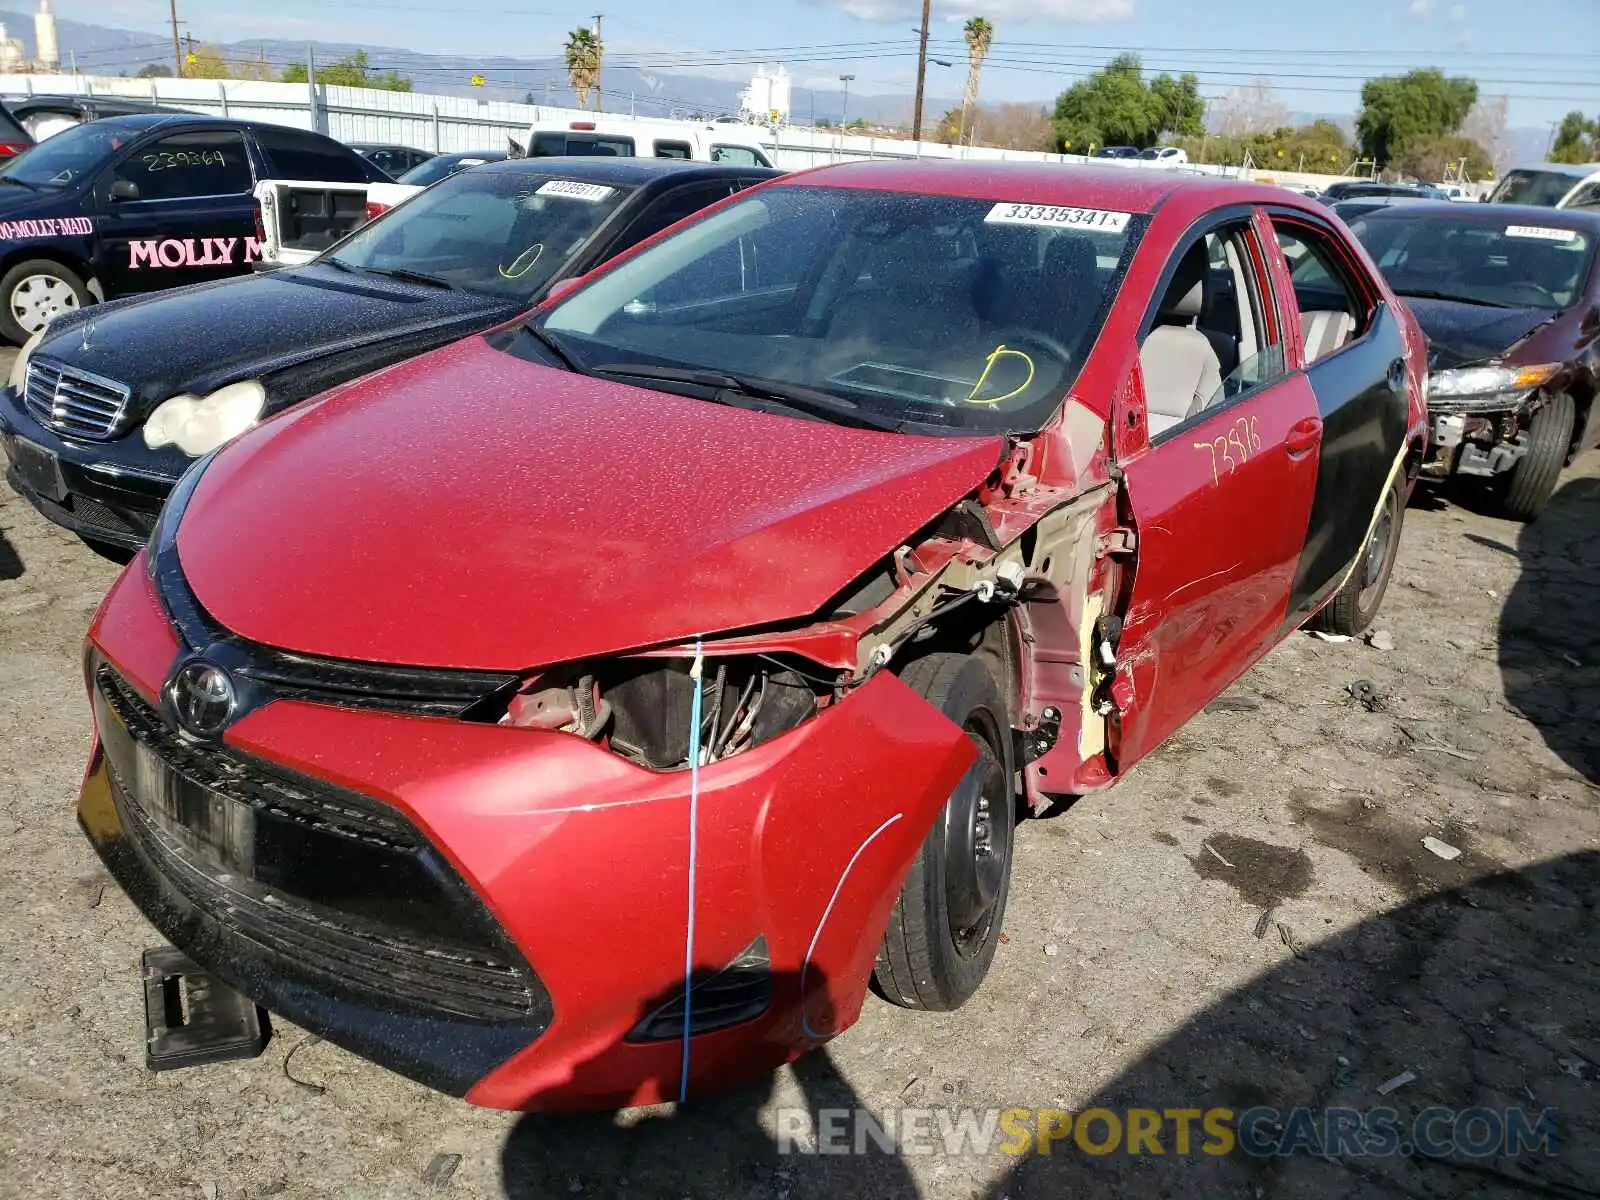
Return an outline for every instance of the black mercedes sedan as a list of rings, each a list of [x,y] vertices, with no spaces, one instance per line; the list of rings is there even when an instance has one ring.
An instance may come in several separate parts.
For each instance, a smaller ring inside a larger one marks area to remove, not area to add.
[[[0,395],[0,457],[8,482],[43,514],[99,549],[137,547],[147,538],[163,499],[189,464],[269,416],[346,381],[509,320],[536,304],[556,282],[574,277],[701,209],[780,172],[770,169],[677,160],[567,158],[508,161],[458,173],[357,230],[307,264],[62,313],[24,346]]]

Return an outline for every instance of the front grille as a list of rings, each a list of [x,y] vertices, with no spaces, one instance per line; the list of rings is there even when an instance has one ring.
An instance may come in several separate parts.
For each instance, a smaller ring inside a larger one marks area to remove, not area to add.
[[[34,358],[29,361],[24,390],[26,410],[44,426],[64,435],[92,440],[107,440],[123,433],[131,389],[128,385],[54,362]]]
[[[377,997],[390,1004],[487,1021],[526,1020],[549,1002],[533,973],[467,886],[410,822],[390,807],[230,749],[187,742],[107,665],[95,669],[97,715],[104,750],[125,827],[143,855],[188,901],[280,967]]]

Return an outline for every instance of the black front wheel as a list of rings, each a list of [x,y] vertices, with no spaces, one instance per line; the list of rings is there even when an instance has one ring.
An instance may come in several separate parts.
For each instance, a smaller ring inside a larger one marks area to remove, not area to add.
[[[934,653],[910,663],[900,678],[963,729],[972,742],[977,756],[952,792],[911,867],[890,919],[873,974],[878,990],[893,1003],[910,1008],[945,1011],[959,1007],[977,990],[988,970],[999,942],[1010,878],[1016,805],[1010,731],[1001,692],[989,668],[980,659],[956,653]]]
[[[1391,577],[1399,546],[1405,510],[1402,479],[1396,478],[1385,493],[1367,540],[1351,573],[1333,599],[1307,623],[1307,628],[1325,633],[1353,636],[1362,634],[1376,617]]]
[[[1550,397],[1529,421],[1527,450],[1507,475],[1503,497],[1503,505],[1508,516],[1521,521],[1532,521],[1544,509],[1555,489],[1559,475],[1565,464],[1572,441],[1576,417],[1575,406],[1571,395],[1560,393]]]

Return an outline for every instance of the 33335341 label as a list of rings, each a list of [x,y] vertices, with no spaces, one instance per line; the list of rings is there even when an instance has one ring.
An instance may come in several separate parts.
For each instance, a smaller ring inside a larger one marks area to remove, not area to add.
[[[1072,207],[1001,202],[994,205],[984,219],[986,223],[1001,224],[1019,224],[1077,228],[1117,233],[1126,229],[1132,214],[1125,212]]]

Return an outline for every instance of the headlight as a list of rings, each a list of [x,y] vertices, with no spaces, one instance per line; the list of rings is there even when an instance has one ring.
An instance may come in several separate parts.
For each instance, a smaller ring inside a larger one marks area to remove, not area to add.
[[[243,433],[259,419],[266,402],[266,392],[260,381],[248,380],[227,385],[203,398],[184,395],[173,397],[161,403],[145,422],[143,435],[146,445],[153,449],[172,443],[191,458],[206,454]]]
[[[21,346],[13,362],[8,381],[12,390],[20,396],[25,385],[28,363],[33,351],[49,331],[48,322],[46,327],[32,334]]]
[[[1434,399],[1471,400],[1481,403],[1518,401],[1529,392],[1543,384],[1561,370],[1563,364],[1555,363],[1522,367],[1493,365],[1432,372],[1428,378],[1428,395]]]
[[[214,455],[207,455],[190,466],[176,483],[163,504],[152,530],[148,545],[148,559],[152,576],[156,573],[159,559],[164,551],[174,544],[179,524],[203,473],[213,460]]]

